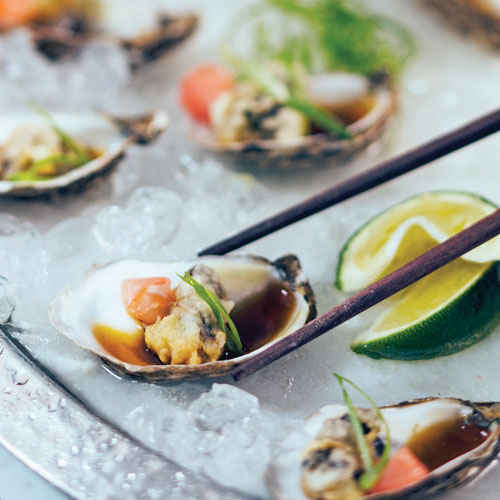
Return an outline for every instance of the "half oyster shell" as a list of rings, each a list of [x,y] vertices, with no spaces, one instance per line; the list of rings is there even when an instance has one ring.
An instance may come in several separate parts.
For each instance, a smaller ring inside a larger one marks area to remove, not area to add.
[[[442,16],[443,21],[448,23],[465,35],[471,35],[477,39],[497,49],[500,49],[500,3],[496,0],[421,0],[425,4],[438,11]]]
[[[242,256],[203,257],[195,260],[164,263],[138,260],[122,260],[100,267],[91,268],[78,283],[63,290],[52,302],[49,309],[49,318],[54,327],[81,347],[101,357],[105,363],[121,374],[132,375],[152,382],[168,379],[187,379],[228,375],[234,367],[263,350],[280,338],[284,337],[315,317],[316,313],[314,294],[302,272],[298,259],[291,254],[272,262],[260,257]],[[238,357],[194,365],[156,365],[139,366],[119,359],[103,348],[93,335],[93,329],[96,324],[104,324],[120,331],[135,331],[138,325],[124,309],[121,293],[121,285],[125,279],[162,276],[169,278],[173,288],[181,281],[178,275],[190,270],[196,264],[202,264],[215,270],[226,293],[227,298],[237,304],[257,294],[272,280],[277,279],[293,291],[294,305],[285,322],[270,342],[255,350]]]
[[[424,398],[380,408],[390,428],[391,438],[394,447],[402,446],[413,436],[421,430],[463,417],[488,431],[489,435],[478,445],[466,452],[444,463],[431,471],[425,478],[402,489],[383,493],[363,495],[363,499],[373,500],[418,499],[446,491],[479,475],[495,458],[500,450],[500,426],[498,422],[500,415],[500,403],[476,403],[454,398]],[[327,421],[345,421],[346,407],[339,405],[330,405],[322,408],[308,419],[298,437],[294,435],[285,441],[268,471],[268,484],[274,498],[282,500],[308,500],[301,487],[301,472],[303,453],[307,446],[316,439]]]
[[[339,139],[328,133],[316,133],[280,141],[273,139],[259,139],[225,143],[218,142],[210,127],[197,123],[193,123],[192,134],[194,140],[204,147],[222,155],[236,163],[242,163],[250,168],[271,169],[285,169],[314,167],[323,162],[327,156],[336,156],[339,160],[343,160],[361,150],[381,136],[396,108],[397,98],[396,90],[389,78],[383,77],[372,80],[370,92],[373,99],[373,104],[368,112],[348,126],[347,130],[352,134],[352,139]],[[323,90],[323,98],[329,99]]]
[[[48,58],[55,61],[75,55],[88,41],[100,39],[113,42],[122,47],[127,52],[130,66],[133,72],[144,66],[161,59],[193,34],[198,24],[198,18],[194,15],[172,15],[164,12],[158,15],[154,26],[136,36],[125,36],[117,35],[103,31],[94,25],[96,21],[84,18],[80,15],[70,13],[52,21],[34,22],[27,26],[31,34],[36,47],[39,52]]]
[[[122,158],[130,145],[135,143],[146,144],[154,139],[168,127],[168,115],[162,110],[130,118],[118,118],[95,113],[53,113],[52,116],[57,124],[73,138],[103,152],[98,157],[86,164],[51,179],[40,181],[18,181],[0,180],[0,197],[18,197],[27,198],[67,192],[79,192],[89,185],[92,181],[111,172]],[[0,118],[0,146],[7,141],[14,130],[29,124],[35,124],[46,125],[46,120],[32,113],[5,113]]]
[[[163,13],[158,18],[156,26],[147,32],[132,38],[123,38],[118,40],[128,53],[130,64],[133,71],[134,71],[149,63],[156,61],[160,59],[192,35],[196,29],[198,24],[198,19],[196,15],[174,16]]]

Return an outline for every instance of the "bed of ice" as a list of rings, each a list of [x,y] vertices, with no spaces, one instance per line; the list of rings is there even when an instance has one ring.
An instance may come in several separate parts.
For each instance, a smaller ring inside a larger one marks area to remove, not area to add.
[[[232,489],[261,498],[266,498],[264,471],[277,443],[305,417],[323,404],[341,401],[332,373],[336,371],[359,383],[380,405],[418,397],[447,395],[478,400],[500,400],[498,377],[499,330],[469,350],[446,358],[410,363],[372,360],[349,352],[349,343],[370,318],[368,312],[237,384],[228,379],[151,385],[118,378],[103,367],[98,358],[82,351],[50,326],[46,313],[48,302],[63,286],[78,279],[90,265],[124,257],[171,259],[191,257],[201,248],[224,236],[373,164],[378,160],[404,150],[500,105],[500,56],[465,40],[441,27],[437,20],[414,1],[378,0],[370,4],[400,20],[414,33],[419,51],[402,80],[400,110],[387,137],[348,165],[325,162],[324,168],[282,174],[244,171],[194,147],[186,134],[187,124],[177,102],[176,82],[184,72],[198,62],[217,59],[217,41],[223,28],[243,2],[164,0],[169,7],[198,10],[204,18],[198,35],[166,60],[132,77],[120,49],[106,44],[90,45],[78,60],[56,67],[31,51],[27,34],[21,30],[0,41],[0,107],[22,107],[28,98],[59,108],[104,108],[124,113],[160,106],[170,111],[172,122],[166,134],[151,147],[133,147],[112,177],[80,196],[55,198],[51,201],[0,201],[0,276],[0,321],[8,318],[12,310],[15,322],[23,327],[22,342],[96,412],[171,459]],[[370,216],[410,196],[427,190],[450,189],[472,190],[500,204],[500,138],[496,136],[246,247],[245,251],[274,258],[291,251],[298,255],[318,297],[320,313],[345,298],[332,286],[338,251],[352,231]],[[494,470],[480,482],[442,496],[451,499],[496,498],[500,483],[500,470]],[[122,8],[121,15],[133,14],[134,3],[113,2]]]

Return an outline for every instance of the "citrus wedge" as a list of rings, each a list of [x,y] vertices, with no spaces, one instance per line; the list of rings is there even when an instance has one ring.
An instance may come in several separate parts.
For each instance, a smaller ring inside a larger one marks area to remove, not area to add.
[[[344,291],[354,291],[365,287],[396,269],[487,215],[495,211],[497,207],[491,202],[471,193],[443,191],[425,193],[411,198],[385,211],[371,219],[350,237],[340,253],[335,286]],[[490,262],[500,257],[500,237],[496,237],[463,256],[462,259],[479,263]]]
[[[352,350],[370,357],[407,360],[426,359],[452,354],[472,345],[490,333],[500,321],[500,265],[494,262],[500,255],[500,238],[495,239],[427,276],[386,301],[386,308],[369,329],[358,336],[351,345]],[[341,252],[337,272],[337,286],[344,290],[351,290],[366,286],[382,277],[495,210],[495,205],[475,195],[459,192],[437,192],[423,194],[412,198],[371,219],[349,239]]]

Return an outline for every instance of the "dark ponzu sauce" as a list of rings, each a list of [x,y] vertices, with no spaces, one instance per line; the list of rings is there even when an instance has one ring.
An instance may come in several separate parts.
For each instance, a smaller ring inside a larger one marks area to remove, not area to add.
[[[372,110],[375,104],[375,97],[371,95],[365,97],[329,108],[324,108],[325,110],[330,112],[341,121],[344,126],[349,126],[362,118]],[[311,126],[311,134],[322,133],[325,131],[313,123]]]
[[[463,416],[456,419],[443,421],[422,429],[413,435],[408,442],[407,445],[424,464],[431,470],[435,469],[459,456],[464,454],[478,446],[487,439],[489,435],[489,431],[473,422],[469,423],[465,422]]]
[[[244,349],[244,354],[259,348],[271,340],[282,331],[288,322],[296,301],[294,293],[281,281],[277,279],[273,279],[258,293],[253,294],[244,300],[236,303],[230,315],[238,330]],[[223,358],[235,357],[226,352]]]
[[[272,279],[262,290],[237,303],[230,314],[239,332],[244,348],[244,353],[250,352],[260,347],[271,340],[283,330],[289,320],[296,301],[294,293],[279,279]],[[111,355],[122,361],[141,366],[162,364],[154,353],[149,350],[145,344],[143,329],[138,326],[137,333],[125,333],[105,325],[96,324],[93,328],[93,334],[98,343]],[[224,352],[222,359],[227,359],[233,357],[230,353]]]

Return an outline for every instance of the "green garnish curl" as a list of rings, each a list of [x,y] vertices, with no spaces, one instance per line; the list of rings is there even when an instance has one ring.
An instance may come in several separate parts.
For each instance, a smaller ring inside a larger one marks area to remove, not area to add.
[[[413,39],[404,27],[388,18],[368,12],[361,1],[333,0],[263,0],[246,16],[240,16],[243,20],[238,27],[249,22],[254,25],[253,42],[253,56],[263,60],[276,59],[288,67],[292,61],[299,62],[309,71],[344,71],[358,73],[367,76],[382,72],[393,76],[399,73],[415,50]]]
[[[375,485],[383,471],[389,459],[389,454],[391,446],[390,430],[387,422],[376,404],[371,397],[358,386],[348,379],[336,373],[334,375],[339,383],[352,425],[356,441],[365,470],[359,479],[359,485],[364,491],[369,490]],[[375,464],[372,461],[369,446],[364,436],[362,425],[355,408],[343,383],[348,383],[364,397],[370,404],[373,408],[377,417],[382,423],[384,428],[386,441],[382,455]]]
[[[50,176],[42,175],[44,176],[39,175],[39,169],[47,164],[51,164],[64,166],[74,168],[81,166],[82,164],[80,160],[69,155],[61,154],[62,155],[53,156],[36,161],[26,170],[17,173],[10,176],[7,180],[16,181],[32,181],[47,180],[58,176],[56,175]]]
[[[179,274],[178,275],[184,282],[191,286],[199,297],[208,304],[216,318],[219,325],[226,335],[226,345],[231,352],[240,355],[243,351],[243,347],[237,328],[217,296],[198,282],[195,278],[186,272],[183,276]]]
[[[54,119],[49,113],[49,112],[37,103],[32,102],[31,105],[35,112],[36,112],[45,118],[45,119],[50,126],[59,136],[63,144],[76,155],[77,159],[81,162],[81,164],[89,162],[91,158],[84,149],[81,148],[74,139],[73,139],[65,132],[58,126]]]

